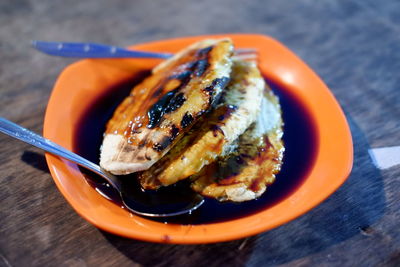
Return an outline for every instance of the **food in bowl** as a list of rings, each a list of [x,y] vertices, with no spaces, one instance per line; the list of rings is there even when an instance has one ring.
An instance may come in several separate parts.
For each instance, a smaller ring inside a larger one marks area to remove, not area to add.
[[[205,40],[195,43],[154,68],[151,75],[133,88],[130,94],[117,108],[107,125],[101,150],[100,165],[112,173],[119,175],[135,173],[144,189],[157,189],[161,186],[167,186],[184,179],[192,180],[191,188],[202,195],[225,201],[241,202],[258,198],[274,180],[276,174],[281,170],[284,148],[281,112],[278,99],[266,84],[255,63],[233,58],[233,42],[229,39],[218,40]]]
[[[86,220],[103,230],[126,237],[144,241],[183,244],[221,242],[242,238],[264,232],[291,221],[315,207],[333,193],[346,179],[351,169],[353,152],[350,131],[343,112],[331,92],[311,68],[281,43],[271,37],[252,34],[230,34],[236,48],[246,48],[251,47],[257,49],[257,63],[265,80],[279,98],[284,124],[284,133],[285,153],[282,168],[273,184],[268,187],[267,191],[255,200],[238,203],[234,202],[220,202],[212,198],[205,198],[205,203],[186,220],[182,218],[171,220],[167,223],[152,220],[129,213],[126,209],[122,209],[118,197],[108,199],[99,194],[98,190],[103,182],[92,184],[83,179],[86,175],[76,171],[76,166],[51,155],[46,156],[53,179],[62,194],[75,210]],[[99,60],[83,60],[66,67],[58,78],[48,104],[44,127],[44,136],[72,150],[94,162],[98,161],[105,126],[118,104],[128,95],[132,88],[149,75],[149,70],[160,61],[144,59],[104,59]],[[140,44],[130,47],[132,49],[174,53],[194,42],[210,38],[225,38],[227,34],[221,35],[186,37]],[[129,181],[136,181],[135,174],[122,177]],[[164,189],[174,188],[175,184]],[[184,183],[191,181],[185,178]],[[154,190],[148,190],[150,195]]]

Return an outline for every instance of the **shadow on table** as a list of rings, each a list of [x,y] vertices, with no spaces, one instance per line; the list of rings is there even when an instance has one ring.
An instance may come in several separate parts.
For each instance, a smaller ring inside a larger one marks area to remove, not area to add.
[[[43,172],[45,172],[50,173],[45,157],[43,154],[44,153],[38,153],[33,151],[27,150],[21,155],[21,160],[27,164]]]
[[[109,242],[125,255],[133,261],[142,265],[147,266],[205,266],[209,265],[214,266],[241,266],[245,264],[252,252],[257,236],[245,239],[228,242],[202,245],[180,245],[164,244],[150,243],[134,240],[127,239],[104,232],[102,232]]]
[[[369,145],[364,134],[351,117],[347,116],[352,131],[354,146],[354,160],[353,169],[347,181],[333,195],[320,205],[305,215],[294,221],[272,231],[260,235],[250,260],[256,263],[282,264],[297,259],[322,251],[331,246],[344,241],[356,235],[370,231],[372,224],[381,218],[385,210],[385,198],[381,173],[374,165],[368,153]]]
[[[122,238],[108,233],[102,232],[109,242],[124,254],[135,262],[147,265],[178,265],[203,266],[207,264],[238,266],[247,264],[254,265],[267,265],[282,264],[314,254],[368,230],[372,224],[381,218],[385,209],[385,199],[381,174],[374,166],[368,153],[369,145],[365,136],[350,116],[347,116],[353,136],[354,148],[354,165],[352,173],[342,187],[323,203],[305,215],[289,223],[271,231],[249,238],[230,242],[204,245],[173,245],[155,244]]]

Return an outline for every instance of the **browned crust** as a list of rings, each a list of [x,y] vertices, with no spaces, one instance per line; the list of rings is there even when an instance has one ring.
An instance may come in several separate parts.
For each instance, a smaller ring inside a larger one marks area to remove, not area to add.
[[[100,164],[105,169],[115,174],[126,174],[147,169],[169,151],[169,150],[191,127],[205,111],[209,110],[214,101],[228,81],[231,63],[230,57],[233,50],[233,43],[227,39],[222,40],[210,40],[197,43],[179,53],[171,59],[162,64],[154,70],[152,75],[134,88],[131,93],[117,108],[111,120],[107,124],[105,137],[103,141]],[[186,119],[190,116],[190,120]]]
[[[204,168],[198,173],[190,177],[195,181],[191,184],[193,189],[205,196],[215,198],[221,201],[233,201],[237,202],[246,201],[257,198],[266,190],[267,186],[273,183],[275,179],[275,175],[279,172],[282,165],[284,147],[282,139],[282,121],[280,117],[280,109],[277,98],[270,92],[265,96],[278,112],[279,118],[273,128],[267,128],[264,133],[256,131],[257,123],[263,123],[260,119],[256,122],[240,137],[238,150],[225,159]]]
[[[162,185],[165,186],[175,183],[192,175],[200,171],[204,166],[212,163],[231,146],[234,141],[240,136],[256,118],[259,112],[263,90],[265,83],[256,65],[252,63],[241,61],[235,61],[232,67],[231,82],[224,91],[220,104],[200,122],[195,125],[190,132],[183,137],[167,154],[150,168],[137,176],[145,189],[155,189]]]

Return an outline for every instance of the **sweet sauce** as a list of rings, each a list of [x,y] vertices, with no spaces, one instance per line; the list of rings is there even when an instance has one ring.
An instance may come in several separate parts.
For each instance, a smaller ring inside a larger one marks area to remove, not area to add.
[[[314,159],[316,146],[313,125],[309,118],[307,110],[297,101],[295,97],[275,84],[267,81],[275,93],[279,98],[283,113],[285,151],[282,168],[275,181],[262,196],[255,200],[241,203],[222,203],[214,199],[207,198],[204,204],[196,211],[189,215],[170,218],[151,219],[163,222],[186,224],[204,224],[225,221],[250,215],[277,203],[295,191],[303,182]],[[126,81],[120,83],[108,89],[92,103],[78,124],[76,133],[74,135],[74,151],[95,163],[99,163],[99,151],[106,125],[116,107],[130,92],[131,88],[146,76],[150,72],[144,72]],[[116,194],[102,181],[94,175],[83,170],[90,184],[120,207],[121,203]],[[139,186],[133,174],[124,178],[135,187]],[[181,186],[190,190],[188,186],[180,184],[171,190],[175,190]],[[157,198],[157,194],[150,192],[151,198]],[[168,189],[163,189],[164,193],[168,193]],[[184,179],[183,183],[188,183]]]

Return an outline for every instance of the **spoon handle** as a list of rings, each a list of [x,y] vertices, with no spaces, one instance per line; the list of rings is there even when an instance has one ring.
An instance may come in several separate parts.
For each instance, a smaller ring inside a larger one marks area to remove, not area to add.
[[[101,44],[91,43],[83,43],[61,42],[50,42],[34,40],[31,45],[36,49],[47,54],[57,56],[67,57],[88,58],[157,58],[166,59],[172,56],[172,54],[166,53],[147,52],[145,51],[129,50],[124,48],[113,46]]]
[[[107,176],[101,168],[97,165],[74,153],[51,141],[31,131],[8,120],[4,118],[0,117],[0,132],[1,132],[15,138],[39,148],[52,154],[59,156],[95,172],[103,177]],[[107,179],[111,184],[117,188],[119,188],[119,184],[113,180]]]

